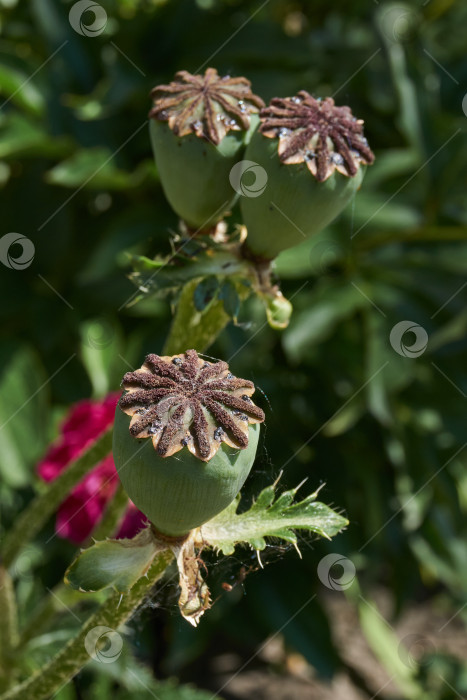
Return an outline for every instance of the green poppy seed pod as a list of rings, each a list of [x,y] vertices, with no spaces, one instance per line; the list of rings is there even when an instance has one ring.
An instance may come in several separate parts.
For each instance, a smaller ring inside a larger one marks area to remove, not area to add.
[[[150,113],[150,135],[157,167],[165,194],[174,211],[183,219],[190,228],[201,230],[210,228],[223,218],[233,205],[238,196],[229,179],[231,168],[241,159],[252,132],[258,123],[258,117],[251,118],[265,103],[251,92],[251,83],[245,78],[219,77],[215,69],[209,67],[203,75],[192,75],[185,71],[177,72],[174,81],[167,85],[160,85],[152,91],[154,106]]]
[[[126,392],[120,400],[116,410],[113,445],[114,462],[125,491],[138,508],[145,514],[158,531],[166,535],[178,537],[203,524],[227,507],[235,498],[247,477],[254,462],[259,436],[259,425],[264,419],[264,412],[254,404],[251,397],[255,389],[253,382],[232,376],[226,362],[207,362],[199,358],[195,350],[188,350],[183,354],[168,357],[149,354],[141,368],[124,376],[122,384]]]
[[[336,107],[332,98],[321,100],[315,99],[305,91],[300,91],[295,98],[275,98],[260,113],[260,127],[252,137],[245,153],[245,159],[254,162],[266,171],[267,183],[261,196],[241,198],[240,204],[244,222],[248,231],[246,248],[254,257],[267,260],[275,258],[281,251],[297,245],[326,227],[343,210],[362,183],[364,165],[373,163],[374,157],[363,134],[363,121],[354,118],[349,106]]]

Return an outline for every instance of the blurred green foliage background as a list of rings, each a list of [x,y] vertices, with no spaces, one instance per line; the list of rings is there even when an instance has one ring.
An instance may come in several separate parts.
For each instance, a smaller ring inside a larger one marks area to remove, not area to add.
[[[1,235],[16,231],[34,242],[33,263],[20,270],[1,265],[0,459],[3,527],[7,528],[36,489],[35,465],[57,433],[57,426],[71,402],[115,390],[129,365],[138,367],[145,352],[160,352],[172,318],[169,302],[149,298],[133,306],[127,252],[150,255],[169,252],[169,234],[178,224],[162,193],[150,150],[147,126],[150,89],[183,68],[193,73],[212,64],[221,73],[247,76],[264,100],[305,89],[317,96],[331,95],[365,121],[365,133],[377,157],[354,204],[323,235],[279,256],[275,270],[295,308],[290,327],[281,334],[268,328],[261,305],[254,300],[243,306],[238,326],[229,325],[209,353],[230,360],[236,374],[251,377],[264,392],[267,423],[255,471],[245,491],[246,500],[283,471],[282,484],[291,488],[307,476],[310,490],[322,483],[321,499],[345,511],[351,526],[331,544],[302,541],[303,560],[272,545],[265,571],[252,574],[228,596],[219,583],[236,579],[242,566],[258,568],[245,551],[236,560],[210,566],[218,602],[195,631],[177,616],[174,585],[168,587],[152,610],[139,614],[132,636],[136,654],[161,677],[173,675],[201,684],[197,668],[206,668],[213,648],[240,649],[247,656],[317,594],[281,631],[287,646],[303,655],[327,680],[346,664],[331,637],[332,624],[316,569],[324,554],[338,551],[355,563],[363,598],[381,586],[393,604],[389,622],[421,601],[432,601],[445,616],[467,621],[467,491],[465,409],[466,396],[467,148],[465,138],[467,115],[466,5],[460,0],[432,0],[409,3],[277,0],[256,3],[240,0],[104,0],[107,22],[100,34],[85,37],[69,25],[70,2],[0,0],[0,179],[2,210]],[[46,546],[54,523],[29,553],[34,576],[18,575],[18,592],[26,611],[57,581],[76,550],[70,544],[56,539]],[[403,697],[416,697],[421,687],[442,699],[467,694],[467,670],[439,650],[436,663],[412,668],[416,691],[405,685],[403,667],[383,653]],[[147,697],[125,672],[106,667],[62,691],[59,698],[110,697]],[[388,340],[392,327],[405,319],[423,327],[428,335],[427,349],[416,358],[399,355]],[[32,665],[61,645],[74,622],[70,617],[33,652]],[[374,616],[361,622],[373,649],[386,647],[385,627]]]

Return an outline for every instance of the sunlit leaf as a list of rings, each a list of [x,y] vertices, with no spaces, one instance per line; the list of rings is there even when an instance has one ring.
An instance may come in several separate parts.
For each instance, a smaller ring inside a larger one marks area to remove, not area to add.
[[[249,544],[254,550],[263,550],[266,546],[266,537],[273,537],[297,544],[297,536],[295,530],[304,530],[329,539],[337,534],[348,525],[348,520],[317,500],[318,490],[300,501],[294,501],[299,487],[276,495],[277,483],[263,489],[249,510],[243,513],[237,513],[238,500],[233,502],[227,509],[201,527],[202,538],[206,543],[227,555],[233,553],[236,544]]]
[[[83,186],[95,189],[119,190],[133,187],[139,184],[149,171],[153,169],[152,164],[144,163],[133,173],[126,172],[116,166],[113,152],[106,148],[97,147],[92,149],[83,149],[78,151],[70,158],[60,163],[46,173],[46,181],[50,184],[73,188]]]
[[[33,120],[18,114],[0,119],[0,157],[7,158],[22,155],[30,157],[43,155],[52,157],[61,156],[68,153],[72,146],[72,140],[68,137],[52,137],[40,126]]]
[[[26,71],[11,67],[5,64],[0,64],[0,94],[4,99],[0,102],[11,102],[35,115],[40,115],[43,111],[45,104],[44,97],[31,79],[31,75],[34,71],[34,69]]]

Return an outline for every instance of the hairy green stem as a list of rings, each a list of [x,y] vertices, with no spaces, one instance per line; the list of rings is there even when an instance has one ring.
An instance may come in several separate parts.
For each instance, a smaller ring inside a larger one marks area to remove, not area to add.
[[[2,555],[4,566],[9,567],[24,545],[33,539],[38,532],[77,483],[97,464],[112,451],[112,429],[108,429],[79,457],[75,460],[53,481],[47,486],[43,492],[36,496],[21,514],[17,518],[13,527],[5,537],[3,545]]]
[[[44,597],[34,611],[20,635],[18,647],[22,647],[34,637],[40,635],[57,613],[63,613],[64,609],[71,609],[83,600],[82,595],[66,586],[61,580],[48,595]],[[92,533],[92,539],[101,540],[114,535],[123,517],[128,506],[128,497],[120,484],[105,511],[103,518]]]
[[[40,635],[50,627],[50,623],[54,619],[56,615],[62,615],[73,610],[74,607],[83,602],[83,594],[70,588],[61,580],[38,604],[28,619],[26,624],[20,633],[17,649],[22,653],[26,644],[32,639]],[[86,600],[98,599],[102,599],[102,592],[87,594]]]
[[[0,646],[0,691],[8,687],[12,669],[12,652],[17,642],[18,633],[16,600],[13,583],[10,575],[4,566],[0,564],[0,617],[1,623]]]
[[[100,609],[87,620],[75,638],[71,640],[62,651],[31,677],[2,695],[0,700],[44,700],[54,694],[70,680],[91,659],[85,645],[87,635],[96,627],[101,626],[116,630],[122,624],[127,621],[144,599],[158,579],[162,576],[173,556],[171,552],[167,550],[157,555],[151,568],[146,578],[141,578],[128,593],[122,596],[116,592],[112,593]]]
[[[107,506],[102,519],[92,533],[93,540],[101,540],[115,535],[128,507],[129,499],[120,481],[118,487],[113,497]]]

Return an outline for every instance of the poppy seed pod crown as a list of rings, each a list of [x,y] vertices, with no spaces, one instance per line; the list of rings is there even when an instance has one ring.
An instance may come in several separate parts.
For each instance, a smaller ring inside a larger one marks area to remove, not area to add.
[[[199,526],[228,506],[237,494],[249,473],[255,457],[259,434],[259,425],[264,419],[264,412],[254,404],[251,397],[255,389],[252,382],[232,376],[226,362],[206,362],[199,357],[195,350],[189,350],[182,354],[168,357],[149,354],[141,368],[124,376],[122,384],[126,391],[117,407],[114,434],[114,460],[122,483],[130,498],[160,532],[170,535],[182,535]]]
[[[260,111],[260,128],[253,136],[244,157],[265,168],[268,178],[264,194],[255,198],[243,197],[241,201],[242,216],[248,231],[247,246],[251,253],[265,259],[272,259],[283,250],[298,244],[312,235],[318,233],[338,215],[354,195],[363,178],[363,167],[374,162],[374,156],[363,134],[363,120],[356,119],[348,106],[337,107],[332,98],[316,99],[304,90],[291,98],[273,98],[268,106]]]
[[[232,167],[241,158],[250,136],[258,121],[251,118],[265,103],[251,92],[251,83],[244,77],[219,76],[215,69],[209,67],[203,75],[193,75],[185,71],[178,71],[173,82],[153,88],[154,106],[150,113],[150,133],[156,164],[166,196],[173,209],[191,228],[204,230],[210,228],[223,218],[233,204],[237,196],[230,183],[229,174]]]

